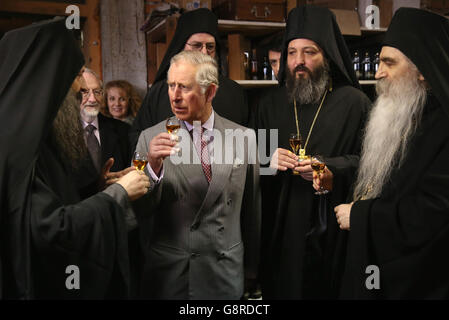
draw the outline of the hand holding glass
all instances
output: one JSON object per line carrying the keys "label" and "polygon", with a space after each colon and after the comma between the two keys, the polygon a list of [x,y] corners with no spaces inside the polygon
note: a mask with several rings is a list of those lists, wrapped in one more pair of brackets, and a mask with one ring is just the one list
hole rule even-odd
{"label": "hand holding glass", "polygon": [[[299,136],[295,133],[291,133],[289,137],[289,143],[293,153],[298,156],[299,154],[299,149],[300,151],[302,140],[301,142],[301,137]],[[294,175],[298,175],[301,174],[293,169],[292,170],[292,174]]]}
{"label": "hand holding glass", "polygon": [[[318,174],[319,178],[321,178],[321,174],[325,172],[324,171],[326,166],[324,159],[321,155],[316,155],[311,158],[311,166],[314,171]],[[321,186],[319,191],[315,192],[316,196],[317,195],[327,194],[329,191],[324,189],[322,186]]]}

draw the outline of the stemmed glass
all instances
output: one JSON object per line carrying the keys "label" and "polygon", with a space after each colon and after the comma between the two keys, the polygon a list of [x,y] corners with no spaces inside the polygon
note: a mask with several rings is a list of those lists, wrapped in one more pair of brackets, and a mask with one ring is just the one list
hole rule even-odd
{"label": "stemmed glass", "polygon": [[[296,133],[291,133],[289,137],[289,143],[293,153],[298,156],[299,155],[299,151],[301,147],[302,139],[301,141],[301,136]],[[301,174],[293,169],[292,170],[292,174],[294,175],[298,175]]]}
{"label": "stemmed glass", "polygon": [[135,151],[133,157],[133,164],[137,170],[143,171],[146,166],[148,162],[147,154],[143,152]]}
{"label": "stemmed glass", "polygon": [[[321,174],[324,173],[325,167],[326,165],[323,156],[319,155],[314,155],[311,159],[311,166],[314,171],[318,174],[319,178],[321,178]],[[319,191],[317,191],[316,190],[315,195],[320,195],[327,194],[329,191],[325,189],[321,186]]]}
{"label": "stemmed glass", "polygon": [[166,128],[168,133],[176,135],[181,125],[180,120],[175,116],[171,116],[173,117],[169,117],[166,121]]}

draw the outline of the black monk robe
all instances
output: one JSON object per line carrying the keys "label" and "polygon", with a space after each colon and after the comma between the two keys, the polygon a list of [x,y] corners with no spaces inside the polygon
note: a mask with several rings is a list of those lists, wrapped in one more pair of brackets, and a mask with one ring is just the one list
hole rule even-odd
{"label": "black monk robe", "polygon": [[[285,83],[287,68],[287,49],[290,41],[298,38],[312,40],[323,50],[323,54],[329,63],[331,80],[327,87],[334,89],[327,94],[305,150],[308,155],[320,154],[324,156],[328,167],[334,174],[333,191],[326,195],[318,196],[312,186],[312,182],[304,180],[301,176],[292,176],[291,170],[280,172],[275,176],[261,176],[263,202],[262,203],[262,233],[263,237],[262,268],[262,294],[265,298],[281,299],[336,298],[337,294],[335,279],[332,275],[340,271],[339,265],[333,265],[333,256],[340,231],[332,208],[345,200],[348,195],[358,164],[362,132],[371,102],[359,89],[359,85],[352,67],[349,53],[333,13],[327,8],[308,6],[299,6],[289,12],[283,45],[279,76],[280,86],[269,91],[260,101],[256,121],[257,129],[278,129],[278,147],[290,150],[288,134],[296,132],[296,123],[293,103],[288,101]],[[319,104],[303,105],[297,104],[300,133],[305,143]]]}
{"label": "black monk robe", "polygon": [[[324,155],[328,167],[334,174],[333,191],[324,196],[315,195],[311,181],[306,181],[300,176],[293,176],[291,170],[280,172],[275,176],[262,176],[263,238],[263,267],[262,274],[263,296],[267,298],[285,299],[322,298],[336,297],[331,278],[333,255],[339,230],[333,210],[334,206],[346,200],[355,171],[358,165],[361,138],[361,134],[371,102],[362,92],[350,86],[341,86],[328,93],[311,134],[306,153],[310,155],[319,154]],[[257,125],[261,128],[278,130],[278,147],[290,150],[288,134],[296,132],[295,116],[293,103],[288,102],[285,87],[278,87],[271,90],[259,103]],[[298,117],[301,136],[306,138],[319,105],[298,105]]]}
{"label": "black monk robe", "polygon": [[[64,167],[63,163],[57,156],[57,151],[46,144],[41,148],[37,161],[30,194],[30,223],[32,247],[31,251],[32,263],[32,272],[34,280],[34,294],[37,299],[85,299],[126,298],[128,294],[129,269],[127,257],[127,230],[123,210],[114,199],[105,193],[101,192],[82,201],[68,171]],[[80,280],[80,290],[67,290],[66,281],[71,273],[66,273],[67,266],[75,266],[79,268]]]}
{"label": "black monk robe", "polygon": [[[424,78],[429,88],[428,101],[424,108],[423,115],[416,132],[410,140],[407,155],[399,169],[393,169],[391,176],[378,198],[354,202],[350,216],[350,228],[347,247],[346,264],[342,285],[341,297],[348,298],[415,299],[449,299],[449,293],[449,134],[449,80],[449,21],[444,17],[427,11],[410,8],[401,8],[396,11],[384,39],[384,46],[390,46],[399,50],[414,63]],[[367,290],[366,281],[370,274],[364,273],[370,264],[379,267],[380,289]]]}
{"label": "black monk robe", "polygon": [[[65,19],[58,19],[39,23],[9,32],[0,41],[0,189],[1,237],[0,246],[2,274],[0,283],[3,298],[14,299],[55,298],[91,298],[122,297],[127,295],[128,263],[126,248],[127,235],[124,214],[118,202],[106,193],[100,193],[81,202],[64,164],[53,147],[49,135],[53,120],[73,81],[83,65],[83,57],[73,36],[65,26]],[[78,267],[80,278],[80,290],[69,290],[66,286],[67,277],[75,273],[66,268],[72,265]],[[117,191],[125,201],[122,188],[116,185]],[[75,280],[67,283],[75,284]]]}
{"label": "black monk robe", "polygon": [[[433,96],[425,107],[421,123],[410,143],[407,157],[400,169],[396,169],[391,173],[391,177],[378,198],[355,202],[351,210],[348,244],[341,297],[347,299],[367,299],[371,298],[388,299],[449,299],[449,293],[449,166],[449,140],[448,119],[442,107]],[[366,280],[374,272],[365,270],[371,265],[379,267],[380,290],[366,288]]]}

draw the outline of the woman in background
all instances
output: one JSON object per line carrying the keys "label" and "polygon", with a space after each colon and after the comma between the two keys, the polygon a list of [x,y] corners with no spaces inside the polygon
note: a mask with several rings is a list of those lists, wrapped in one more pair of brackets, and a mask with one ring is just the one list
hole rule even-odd
{"label": "woman in background", "polygon": [[123,121],[131,125],[141,105],[142,101],[135,89],[130,83],[124,80],[115,80],[107,83],[105,87],[105,105],[102,109],[102,113],[107,116]]}

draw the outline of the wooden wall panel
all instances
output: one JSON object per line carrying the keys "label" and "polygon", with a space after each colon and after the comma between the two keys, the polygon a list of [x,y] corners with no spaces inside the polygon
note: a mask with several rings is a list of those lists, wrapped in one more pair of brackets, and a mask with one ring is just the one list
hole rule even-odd
{"label": "wooden wall panel", "polygon": [[140,29],[144,22],[144,2],[141,0],[130,0],[126,1],[118,0],[101,0],[101,27],[103,72],[103,78],[105,82],[113,80],[123,79],[128,81],[135,86],[140,95],[143,97],[147,90],[147,64],[145,34]]}

